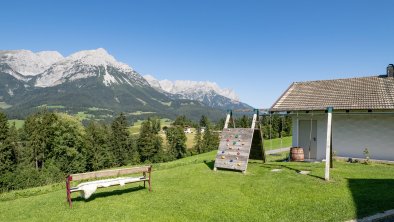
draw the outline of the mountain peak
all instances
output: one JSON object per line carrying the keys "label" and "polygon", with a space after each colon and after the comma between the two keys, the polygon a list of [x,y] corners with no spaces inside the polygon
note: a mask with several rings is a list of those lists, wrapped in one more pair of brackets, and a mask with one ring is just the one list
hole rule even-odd
{"label": "mountain peak", "polygon": [[123,69],[123,70],[128,71],[132,71],[132,68],[127,65],[123,63],[119,62],[103,48],[97,48],[99,49],[89,50],[85,50],[77,52],[71,55],[66,58],[67,60],[76,61],[86,64],[94,66],[106,66],[108,65]]}
{"label": "mountain peak", "polygon": [[0,62],[6,63],[15,71],[24,76],[34,76],[39,74],[43,72],[56,62],[64,58],[59,52],[55,51],[43,51],[35,53],[29,50],[21,50],[0,50]]}
{"label": "mountain peak", "polygon": [[172,80],[158,80],[154,77],[150,75],[143,76],[148,83],[154,88],[158,91],[164,93],[171,98],[176,99],[185,99],[198,101],[209,106],[209,107],[223,109],[248,109],[253,108],[248,105],[239,101],[237,94],[231,89],[221,88],[216,82],[202,81],[180,80],[170,81]]}
{"label": "mountain peak", "polygon": [[166,80],[158,80],[154,77],[150,75],[146,75],[142,77],[144,77],[152,87],[157,88],[169,93],[176,94],[189,94],[197,92],[205,93],[204,94],[212,92],[212,91],[219,95],[223,96],[230,99],[234,101],[239,101],[238,95],[231,89],[221,88],[217,83],[208,81],[201,81],[181,80],[177,80],[173,81],[165,79]]}

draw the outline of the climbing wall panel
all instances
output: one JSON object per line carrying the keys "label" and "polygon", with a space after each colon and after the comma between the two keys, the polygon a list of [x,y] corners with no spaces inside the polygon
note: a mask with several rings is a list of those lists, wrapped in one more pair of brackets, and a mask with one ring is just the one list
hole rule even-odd
{"label": "climbing wall panel", "polygon": [[216,158],[214,169],[219,168],[229,169],[233,170],[246,171],[253,137],[254,129],[248,128],[233,128],[229,129],[223,129],[223,130],[220,136],[220,142],[219,147]]}

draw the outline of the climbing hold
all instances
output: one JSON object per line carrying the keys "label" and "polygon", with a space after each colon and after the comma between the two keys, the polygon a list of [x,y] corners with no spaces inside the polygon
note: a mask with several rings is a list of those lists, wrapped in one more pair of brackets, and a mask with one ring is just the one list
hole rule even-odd
{"label": "climbing hold", "polygon": [[237,142],[235,141],[234,140],[233,145],[236,145]]}
{"label": "climbing hold", "polygon": [[229,146],[229,143],[227,143],[226,146]]}
{"label": "climbing hold", "polygon": [[235,135],[235,138],[238,138],[239,136],[240,135]]}
{"label": "climbing hold", "polygon": [[229,147],[229,149],[232,149],[232,147]]}
{"label": "climbing hold", "polygon": [[225,156],[221,156],[221,159],[225,159]]}
{"label": "climbing hold", "polygon": [[240,152],[237,152],[237,155],[240,155]]}
{"label": "climbing hold", "polygon": [[226,139],[227,142],[229,142],[229,139]]}
{"label": "climbing hold", "polygon": [[237,163],[237,166],[241,166],[241,163]]}
{"label": "climbing hold", "polygon": [[233,160],[230,160],[230,162],[233,162]]}
{"label": "climbing hold", "polygon": [[240,158],[236,157],[236,161],[237,160]]}
{"label": "climbing hold", "polygon": [[222,151],[222,154],[226,153],[224,152],[226,151]]}

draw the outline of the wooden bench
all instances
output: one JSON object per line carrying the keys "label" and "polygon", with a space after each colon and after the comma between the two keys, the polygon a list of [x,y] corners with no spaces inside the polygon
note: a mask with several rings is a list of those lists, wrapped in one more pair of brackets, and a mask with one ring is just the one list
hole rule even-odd
{"label": "wooden bench", "polygon": [[[143,173],[141,177],[131,178],[127,178],[130,179],[128,183],[140,182],[144,182],[144,188],[147,181],[149,186],[149,191],[151,191],[151,178],[152,166],[142,166],[140,167],[127,168],[112,170],[108,170],[91,172],[76,174],[72,174],[66,177],[66,182],[67,200],[71,209],[72,206],[71,193],[79,191],[78,187],[71,187],[71,181],[78,181],[82,180],[95,179],[107,177],[117,177],[123,175],[139,173]],[[109,186],[120,185],[118,184],[114,184]],[[99,183],[100,181],[94,181]],[[146,176],[148,172],[148,177]]]}

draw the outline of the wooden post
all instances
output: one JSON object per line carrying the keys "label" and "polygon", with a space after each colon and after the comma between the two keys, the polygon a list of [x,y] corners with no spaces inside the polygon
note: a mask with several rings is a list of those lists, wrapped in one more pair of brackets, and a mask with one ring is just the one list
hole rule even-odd
{"label": "wooden post", "polygon": [[257,109],[253,110],[256,112],[253,114],[252,124],[251,129],[255,129],[256,121],[257,121],[258,111]]}
{"label": "wooden post", "polygon": [[333,168],[333,150],[332,143],[333,143],[332,136],[333,138],[332,133],[332,125],[331,127],[331,134],[330,141],[331,139],[330,144],[330,168]]}
{"label": "wooden post", "polygon": [[[146,178],[146,172],[143,172],[143,175],[144,179],[147,179]],[[144,180],[144,189],[146,186],[146,181]]]}
{"label": "wooden post", "polygon": [[[227,129],[228,127],[229,122],[232,115],[232,111],[230,110],[227,111],[226,121],[225,119],[224,129]],[[218,168],[214,167],[214,171],[217,171],[217,169]]]}
{"label": "wooden post", "polygon": [[151,191],[151,176],[152,166],[150,166],[149,169],[148,174],[149,172],[149,182],[148,180],[149,187],[149,191]]}
{"label": "wooden post", "polygon": [[72,177],[71,176],[67,176],[66,179],[66,188],[67,200],[69,204],[69,207],[72,208],[71,192],[70,189],[70,183],[72,179]]}
{"label": "wooden post", "polygon": [[230,109],[227,114],[225,123],[224,128],[225,129],[229,128],[228,127],[228,126],[230,119],[232,113]]}
{"label": "wooden post", "polygon": [[332,107],[328,107],[327,112],[327,128],[326,133],[327,131],[326,144],[326,155],[325,174],[325,180],[328,181],[330,177],[329,175],[330,167],[331,151],[330,153],[331,141],[331,136],[332,118],[332,113],[333,109]]}

